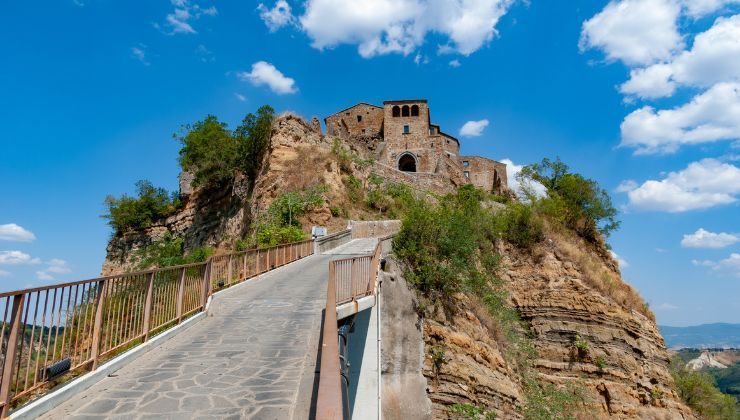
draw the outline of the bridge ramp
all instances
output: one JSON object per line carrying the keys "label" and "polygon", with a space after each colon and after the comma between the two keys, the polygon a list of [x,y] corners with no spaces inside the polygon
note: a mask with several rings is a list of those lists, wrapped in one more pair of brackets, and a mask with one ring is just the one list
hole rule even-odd
{"label": "bridge ramp", "polygon": [[142,419],[237,418],[270,419],[308,418],[314,381],[322,313],[325,303],[329,261],[342,255],[363,254],[371,240],[356,240],[342,246],[337,255],[315,255],[298,261],[222,292],[212,303],[207,317],[176,337],[154,348],[134,362],[124,367],[87,390],[55,408],[41,418],[97,419],[108,418]]}

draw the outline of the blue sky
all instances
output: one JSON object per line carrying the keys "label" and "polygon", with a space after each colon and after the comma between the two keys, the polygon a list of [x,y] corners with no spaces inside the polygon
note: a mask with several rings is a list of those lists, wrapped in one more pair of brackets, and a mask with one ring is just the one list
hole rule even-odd
{"label": "blue sky", "polygon": [[471,121],[461,138],[463,153],[510,160],[516,166],[555,156],[608,189],[621,211],[622,228],[609,240],[621,260],[624,279],[639,289],[664,325],[686,325],[717,321],[740,322],[740,167],[740,20],[738,0],[697,0],[543,1],[471,0],[464,2],[421,0],[326,0],[253,2],[68,0],[37,4],[31,1],[7,3],[0,17],[3,60],[0,70],[0,181],[0,287],[4,290],[97,276],[111,231],[101,218],[104,196],[133,191],[134,181],[144,178],[171,190],[177,189],[177,143],[171,136],[183,125],[213,114],[232,125],[262,104],[320,118],[360,101],[379,104],[386,99],[428,98],[434,121],[456,136]]}

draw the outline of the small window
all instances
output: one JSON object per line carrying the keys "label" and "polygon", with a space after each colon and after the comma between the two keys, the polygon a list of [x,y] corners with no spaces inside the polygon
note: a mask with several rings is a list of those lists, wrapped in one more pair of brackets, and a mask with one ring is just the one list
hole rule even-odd
{"label": "small window", "polygon": [[350,114],[350,112],[346,112],[345,115],[349,116]]}
{"label": "small window", "polygon": [[463,165],[464,167],[468,167],[469,165],[469,161],[463,161]]}
{"label": "small window", "polygon": [[366,129],[362,129],[362,134],[366,134]]}
{"label": "small window", "polygon": [[409,125],[404,125],[403,128],[403,132],[404,134],[408,134],[410,133],[410,129]]}
{"label": "small window", "polygon": [[468,171],[464,171],[464,176],[467,178],[469,178],[469,174],[470,175]]}
{"label": "small window", "polygon": [[357,115],[357,122],[362,122],[362,117],[361,115]]}

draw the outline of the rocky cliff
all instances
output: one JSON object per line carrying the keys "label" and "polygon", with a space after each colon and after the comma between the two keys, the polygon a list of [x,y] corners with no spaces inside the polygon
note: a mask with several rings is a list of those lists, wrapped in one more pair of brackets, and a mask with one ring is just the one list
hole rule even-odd
{"label": "rocky cliff", "polygon": [[[597,255],[575,239],[555,235],[532,252],[523,252],[504,242],[498,243],[498,251],[503,257],[501,274],[511,305],[517,309],[525,325],[529,328],[537,355],[532,367],[542,381],[561,387],[570,386],[582,392],[578,418],[694,419],[690,409],[681,402],[668,369],[669,359],[663,340],[649,311],[643,306],[641,297],[620,279],[616,263],[611,258]],[[426,379],[426,399],[433,418],[460,418],[452,409],[456,403],[479,407],[482,412],[493,412],[500,418],[521,418],[525,401],[522,377],[506,354],[506,339],[483,305],[474,298],[463,294],[455,295],[453,309],[418,304],[413,288],[408,288],[413,296],[400,302],[398,297],[386,299],[390,314],[402,305],[417,307],[416,314],[406,310],[407,319],[400,320],[386,317],[384,339],[384,383],[388,389],[386,418],[409,418],[402,408],[407,404],[420,405],[418,393],[410,395],[418,401],[395,401],[403,386],[409,388],[413,384],[398,366],[422,357],[421,371]],[[383,286],[384,300],[387,292],[403,296],[396,291],[403,280],[400,268],[392,266]],[[420,342],[402,343],[395,333],[399,328],[417,330]],[[614,282],[610,289],[598,282]]]}

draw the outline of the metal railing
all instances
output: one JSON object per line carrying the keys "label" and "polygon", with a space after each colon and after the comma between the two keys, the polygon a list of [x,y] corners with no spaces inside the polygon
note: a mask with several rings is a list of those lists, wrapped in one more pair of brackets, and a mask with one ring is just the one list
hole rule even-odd
{"label": "metal railing", "polygon": [[342,387],[338,337],[337,332],[337,306],[346,303],[374,294],[377,274],[380,263],[382,247],[379,241],[371,255],[336,260],[329,262],[329,275],[327,289],[326,307],[324,313],[319,379],[316,406],[316,420],[340,420],[346,418],[343,407]]}
{"label": "metal railing", "polygon": [[95,370],[99,363],[123,351],[147,341],[150,336],[179,324],[187,317],[204,310],[209,296],[215,292],[285,264],[313,254],[313,240],[299,242],[214,256],[204,262],[110,276],[16,291],[0,293],[0,354],[2,367],[0,379],[0,416],[5,417],[13,404],[43,394],[57,377],[57,372],[79,374],[87,370]]}

